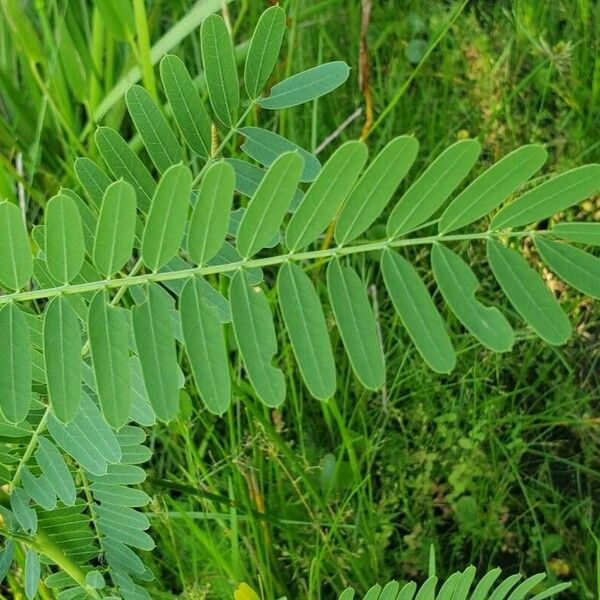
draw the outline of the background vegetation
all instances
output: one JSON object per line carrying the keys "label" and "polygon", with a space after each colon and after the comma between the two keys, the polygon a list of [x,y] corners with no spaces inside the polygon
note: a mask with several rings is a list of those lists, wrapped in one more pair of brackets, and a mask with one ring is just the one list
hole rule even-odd
{"label": "background vegetation", "polygon": [[[368,281],[385,341],[388,379],[382,393],[369,393],[356,384],[341,350],[338,355],[339,393],[325,405],[306,396],[284,335],[279,342],[289,384],[288,400],[280,411],[266,411],[241,381],[235,390],[238,401],[222,420],[207,414],[196,398],[183,396],[180,417],[171,425],[150,430],[154,456],[145,490],[153,496],[152,521],[157,547],[150,560],[156,576],[152,597],[230,598],[236,581],[246,581],[268,597],[327,598],[347,584],[366,589],[373,581],[420,576],[426,571],[430,544],[435,546],[440,576],[472,563],[482,571],[500,564],[507,572],[547,570],[557,580],[573,578],[570,598],[597,598],[600,582],[599,445],[599,390],[598,309],[548,277],[576,325],[577,334],[565,348],[550,348],[524,330],[512,354],[497,356],[465,337],[456,341],[460,364],[450,376],[435,376],[408,342],[381,288],[379,271],[366,256],[357,263]],[[521,143],[542,142],[550,150],[549,170],[559,171],[600,158],[600,5],[590,0],[418,1],[373,1],[369,24],[359,0],[290,0],[283,3],[290,19],[277,79],[325,61],[343,59],[354,68],[345,87],[309,106],[285,110],[270,124],[261,112],[250,117],[326,158],[340,141],[365,135],[373,153],[395,134],[412,133],[421,141],[420,167],[456,139],[477,136],[485,147],[481,170]],[[146,1],[147,29],[139,26],[136,39],[124,40],[114,28],[107,32],[91,1],[3,2],[0,24],[0,197],[20,196],[33,222],[60,185],[76,185],[71,166],[76,156],[95,153],[91,134],[97,121],[132,135],[118,83],[137,64],[149,89],[155,85],[149,47],[166,33],[172,41],[194,13],[222,2]],[[266,1],[235,0],[225,5],[240,56]],[[194,73],[200,71],[198,28],[172,47]],[[583,204],[580,220],[599,219],[600,198]],[[360,66],[361,28],[369,64]],[[375,123],[363,130],[371,107]],[[7,589],[2,597],[15,598],[19,590]],[[483,295],[495,297],[491,279]],[[322,286],[323,273],[316,267],[315,280]],[[107,96],[116,100],[104,115]],[[329,136],[344,124],[335,142]],[[145,3],[134,1],[139,16]]]}

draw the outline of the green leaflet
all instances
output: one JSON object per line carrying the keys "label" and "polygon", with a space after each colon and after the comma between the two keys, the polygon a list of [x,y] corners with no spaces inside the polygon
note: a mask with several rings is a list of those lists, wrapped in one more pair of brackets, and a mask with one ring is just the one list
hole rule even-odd
{"label": "green leaflet", "polygon": [[144,573],[146,567],[138,556],[126,545],[116,540],[106,538],[103,543],[106,559],[110,566],[117,571],[123,571],[140,574]]}
{"label": "green leaflet", "polygon": [[508,577],[501,582],[498,586],[492,593],[489,598],[489,600],[504,600],[510,591],[514,586],[522,577],[521,575],[517,573]]}
{"label": "green leaflet", "polygon": [[94,238],[93,259],[96,267],[101,274],[109,277],[121,270],[130,258],[135,237],[136,219],[136,197],[134,188],[128,183],[123,180],[112,184],[107,188],[103,198]]}
{"label": "green leaflet", "polygon": [[498,213],[492,221],[490,228],[497,230],[511,227],[516,227],[545,219],[583,200],[600,189],[600,164],[591,164],[576,168],[556,176],[525,193]]}
{"label": "green leaflet", "polygon": [[508,600],[522,600],[547,577],[545,573],[540,573],[528,578],[516,587],[508,597]]}
{"label": "green leaflet", "polygon": [[5,577],[12,565],[14,558],[14,541],[9,539],[5,541],[4,547],[2,551],[0,551],[0,584],[4,581]]}
{"label": "green leaflet", "polygon": [[417,589],[417,584],[414,582],[409,582],[403,586],[396,600],[412,600],[413,597]]}
{"label": "green leaflet", "polygon": [[287,261],[280,268],[277,280],[278,299],[292,347],[304,381],[312,396],[320,400],[326,400],[332,397],[336,389],[336,374],[335,363],[321,302],[308,275],[297,265]]}
{"label": "green leaflet", "polygon": [[572,586],[572,581],[556,584],[534,596],[529,600],[544,600],[553,597],[557,595],[562,591],[566,590]]}
{"label": "green leaflet", "polygon": [[514,308],[542,339],[551,344],[556,345],[564,344],[571,334],[571,326],[559,303],[540,277],[519,253],[506,247],[496,240],[489,239],[487,243],[487,253],[489,262],[495,277]]}
{"label": "green leaflet", "polygon": [[257,99],[266,84],[277,62],[285,29],[285,11],[277,6],[273,6],[263,12],[255,28],[250,44],[246,58],[244,73],[244,82],[247,93],[251,100]]}
{"label": "green leaflet", "polygon": [[318,175],[321,168],[321,164],[314,154],[311,153],[283,137],[271,131],[257,127],[242,127],[238,131],[247,138],[241,148],[247,155],[266,167],[272,165],[279,156],[287,152],[298,152],[302,157],[304,161],[304,167],[299,181],[306,182],[313,181]]}
{"label": "green leaflet", "polygon": [[221,247],[226,236],[233,197],[235,181],[235,173],[232,166],[224,161],[213,165],[206,171],[199,188],[197,201],[190,221],[187,244],[189,253],[196,264],[203,265],[213,258]]}
{"label": "green leaflet", "polygon": [[335,233],[335,238],[339,245],[343,245],[361,235],[375,220],[383,210],[398,186],[414,162],[418,151],[418,143],[415,138],[408,136],[400,136],[389,142],[371,163],[354,188],[343,207],[336,224]]}
{"label": "green leaflet", "polygon": [[89,472],[96,475],[103,475],[107,473],[108,465],[121,461],[121,451],[114,432],[107,424],[99,410],[86,393],[82,398],[79,412],[66,426],[52,416],[48,421],[48,429],[55,442],[84,468]]}
{"label": "green leaflet", "polygon": [[203,66],[210,100],[215,114],[222,124],[229,127],[236,123],[240,99],[237,72],[232,42],[225,23],[221,16],[214,14],[204,19],[201,28],[201,45]]}
{"label": "green leaflet", "polygon": [[473,566],[468,566],[461,575],[460,580],[457,584],[456,589],[454,593],[453,600],[467,600],[468,594],[476,574],[476,568]]}
{"label": "green leaflet", "polygon": [[19,290],[29,281],[33,270],[33,262],[27,232],[21,212],[17,206],[8,202],[0,202],[0,283],[3,287],[13,290]]}
{"label": "green leaflet", "polygon": [[460,578],[461,574],[460,572],[455,572],[448,577],[444,582],[440,588],[434,600],[452,600],[453,598],[456,586]]}
{"label": "green leaflet", "polygon": [[123,309],[113,307],[109,305],[107,293],[103,290],[99,290],[90,301],[88,317],[88,332],[91,348],[91,353],[96,383],[96,387],[103,413],[108,423],[115,428],[121,427],[129,420],[131,401],[131,379],[129,365],[129,344],[127,320]]}
{"label": "green leaflet", "polygon": [[0,309],[0,365],[0,410],[8,422],[15,424],[26,418],[29,412],[31,397],[32,370],[31,361],[29,328],[19,308],[11,302]]}
{"label": "green leaflet", "polygon": [[[376,584],[369,589],[363,598],[363,600],[379,600],[382,589],[382,585]],[[394,599],[395,600],[395,596]]]}
{"label": "green leaflet", "polygon": [[322,96],[332,91],[345,82],[349,75],[350,70],[347,64],[341,61],[334,61],[317,66],[294,75],[273,86],[269,97],[259,99],[258,104],[264,108],[273,110],[286,108],[299,105]]}
{"label": "green leaflet", "polygon": [[[97,222],[97,218],[88,205],[77,193],[72,190],[62,187],[61,193],[72,198],[74,200],[80,215],[82,223],[82,228],[85,246],[85,251],[90,254],[93,246],[94,238]],[[85,269],[85,261],[83,267]]]}
{"label": "green leaflet", "polygon": [[247,259],[266,246],[278,231],[297,186],[303,166],[302,157],[297,153],[285,153],[278,158],[269,169],[257,188],[243,217],[238,230],[236,245],[242,257]]}
{"label": "green leaflet", "polygon": [[98,483],[95,483],[90,486],[96,500],[102,502],[115,505],[131,507],[133,508],[146,506],[150,502],[150,498],[143,490],[134,489],[119,485]]}
{"label": "green leaflet", "polygon": [[106,188],[111,184],[111,180],[101,168],[93,161],[85,157],[80,157],[75,160],[74,169],[76,175],[80,183],[86,194],[96,209],[100,208]]}
{"label": "green leaflet", "polygon": [[41,569],[39,558],[37,552],[29,547],[26,553],[25,558],[24,581],[24,587],[25,595],[28,600],[32,600],[36,595],[40,579]]}
{"label": "green leaflet", "polygon": [[410,263],[396,252],[384,250],[382,260],[382,269],[384,281],[395,308],[417,349],[427,364],[435,371],[439,373],[448,373],[454,368],[456,361],[456,356],[443,320],[433,302],[424,283]]}
{"label": "green leaflet", "polygon": [[229,406],[231,398],[231,387],[228,356],[222,324],[216,309],[207,301],[205,288],[201,282],[201,278],[195,276],[187,282],[181,294],[180,301],[180,308],[182,327],[185,345],[196,384],[202,399],[209,411],[214,414],[221,415],[226,411]]}
{"label": "green leaflet", "polygon": [[368,389],[377,389],[383,384],[385,377],[385,365],[380,341],[377,332],[374,315],[362,281],[353,268],[341,266],[338,260],[333,259],[327,269],[327,285],[330,302],[340,334],[354,372],[361,383]]}
{"label": "green leaflet", "polygon": [[247,374],[258,396],[267,406],[274,407],[278,406],[284,401],[286,392],[285,380],[282,371],[272,365],[273,358],[277,351],[277,341],[270,307],[263,291],[259,288],[250,287],[248,275],[241,270],[236,272],[231,281],[230,288],[230,299],[234,333]]}
{"label": "green leaflet", "polygon": [[[547,153],[543,146],[532,144],[523,146],[508,154],[478,177],[462,192],[451,203],[442,215],[438,228],[440,233],[446,233],[463,227],[487,215],[538,171],[547,159]],[[494,221],[490,227],[494,230]]]}
{"label": "green leaflet", "polygon": [[138,204],[141,210],[145,212],[149,210],[156,187],[156,183],[147,168],[123,138],[115,131],[108,127],[99,127],[95,135],[95,142],[102,157],[115,179],[122,178],[133,186],[136,192]]}
{"label": "green leaflet", "polygon": [[211,156],[211,124],[210,119],[190,74],[182,60],[174,55],[167,55],[160,62],[160,72],[164,90],[172,110],[175,121],[182,135],[189,146],[198,156],[207,159]]}
{"label": "green leaflet", "polygon": [[385,585],[378,600],[396,600],[398,593],[400,589],[400,584],[396,581],[391,581]]}
{"label": "green leaflet", "polygon": [[435,592],[438,580],[437,576],[430,576],[422,585],[416,595],[414,600],[435,600]]}
{"label": "green leaflet", "polygon": [[46,510],[53,510],[56,506],[56,495],[47,478],[43,475],[37,478],[32,474],[27,465],[24,465],[21,471],[21,483],[23,487],[32,500]]}
{"label": "green leaflet", "polygon": [[175,417],[178,409],[179,399],[179,382],[178,367],[172,319],[171,315],[172,311],[170,296],[159,285],[149,283],[147,301],[133,309],[133,326],[136,344],[148,395],[152,406],[158,418],[167,422]]}
{"label": "green leaflet", "polygon": [[78,412],[81,396],[82,360],[82,349],[83,345],[81,332],[77,316],[68,299],[62,295],[56,297],[49,302],[44,313],[43,338],[44,356],[48,393],[53,412],[61,422],[66,423],[72,420]]}
{"label": "green leaflet", "polygon": [[46,208],[45,229],[45,250],[49,272],[60,283],[66,284],[72,281],[79,273],[83,264],[85,249],[81,216],[75,201],[70,196],[60,193],[50,200]]}
{"label": "green leaflet", "polygon": [[21,527],[32,535],[36,532],[38,525],[37,512],[29,506],[29,501],[30,499],[26,492],[21,488],[16,488],[11,491],[10,498],[11,509],[17,521]]}
{"label": "green leaflet", "polygon": [[294,213],[286,229],[286,244],[291,252],[306,247],[325,231],[329,223],[334,219],[337,212],[358,178],[367,160],[368,152],[366,145],[359,141],[349,141],[338,148],[326,163]]}
{"label": "green leaflet", "polygon": [[556,242],[541,236],[534,236],[535,245],[542,259],[554,273],[570,285],[593,298],[600,299],[600,259],[589,253],[564,243]]}
{"label": "green leaflet", "polygon": [[141,247],[141,253],[144,264],[155,272],[177,254],[184,234],[190,202],[192,175],[188,167],[181,165],[176,165],[169,168],[161,178],[153,198],[152,203],[143,235]]}
{"label": "green leaflet", "polygon": [[38,448],[35,455],[37,463],[58,497],[65,505],[70,506],[74,505],[76,497],[76,491],[74,481],[64,460],[60,452],[52,442],[43,436],[38,439]]}
{"label": "green leaflet", "polygon": [[463,325],[485,346],[496,352],[505,352],[511,349],[514,343],[514,333],[510,325],[502,313],[496,307],[487,307],[476,298],[475,294],[480,285],[478,280],[468,264],[462,260],[459,256],[441,244],[435,244],[431,253],[431,257],[434,276],[445,301]]}
{"label": "green leaflet", "polygon": [[387,233],[390,238],[395,238],[413,230],[423,223],[438,210],[471,170],[480,154],[482,145],[476,140],[463,140],[455,143],[441,153],[411,186],[398,202],[390,214],[387,225]]}
{"label": "green leaflet", "polygon": [[572,242],[595,246],[600,246],[600,223],[586,223],[566,222],[556,224],[552,229],[552,235],[564,240]]}

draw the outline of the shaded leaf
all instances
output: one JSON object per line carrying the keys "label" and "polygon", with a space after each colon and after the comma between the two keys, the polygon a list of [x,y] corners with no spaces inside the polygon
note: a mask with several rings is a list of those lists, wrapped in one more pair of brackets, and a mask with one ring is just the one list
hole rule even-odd
{"label": "shaded leaf", "polygon": [[10,507],[18,523],[24,530],[29,532],[32,536],[36,532],[38,525],[37,512],[29,506],[29,500],[31,500],[23,488],[14,488],[10,494]]}
{"label": "shaded leaf", "polygon": [[74,163],[74,171],[83,189],[95,208],[99,210],[102,203],[102,199],[107,188],[111,184],[111,180],[106,174],[95,162],[88,158],[84,157],[78,157]]}
{"label": "shaded leaf", "polygon": [[46,510],[53,510],[56,506],[56,495],[46,476],[35,477],[26,465],[24,465],[20,474],[23,487],[32,500]]}
{"label": "shaded leaf", "polygon": [[567,341],[571,333],[571,326],[555,297],[535,270],[530,267],[524,258],[517,252],[504,246],[496,240],[488,239],[487,248],[488,259],[493,272],[501,287],[515,309],[540,337],[550,344],[559,345]]}
{"label": "shaded leaf", "polygon": [[11,290],[17,290],[23,287],[29,280],[33,271],[33,261],[26,228],[21,212],[17,206],[8,202],[0,202],[0,284],[4,287]]}
{"label": "shaded leaf", "polygon": [[424,283],[410,263],[397,253],[387,250],[383,252],[382,263],[382,269],[385,285],[391,298],[395,308],[417,349],[427,364],[435,371],[439,373],[448,373],[454,368],[456,361],[456,356],[443,320],[433,302]]}

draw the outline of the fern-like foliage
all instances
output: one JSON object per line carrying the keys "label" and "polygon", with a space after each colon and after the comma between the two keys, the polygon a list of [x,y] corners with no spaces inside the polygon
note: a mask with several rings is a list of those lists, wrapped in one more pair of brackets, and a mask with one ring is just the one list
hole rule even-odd
{"label": "fern-like foliage", "polygon": [[[273,364],[278,350],[272,310],[266,294],[272,280],[294,355],[309,393],[323,401],[336,391],[336,368],[324,307],[307,270],[325,260],[329,305],[356,377],[368,389],[378,390],[385,378],[384,355],[364,283],[348,258],[366,253],[380,257],[383,280],[396,311],[421,356],[434,371],[447,374],[457,362],[451,336],[430,289],[414,267],[414,249],[430,248],[433,274],[442,299],[469,333],[491,351],[508,352],[516,339],[513,328],[500,309],[482,304],[475,295],[480,282],[460,252],[468,242],[485,243],[491,270],[511,304],[533,331],[552,345],[566,342],[572,327],[552,292],[519,251],[522,239],[532,239],[541,259],[561,278],[586,294],[600,298],[600,260],[577,246],[600,246],[600,224],[564,223],[542,230],[535,226],[596,192],[600,186],[600,165],[586,165],[532,185],[528,183],[546,161],[546,150],[537,144],[515,150],[457,192],[478,160],[482,148],[476,140],[461,140],[442,152],[398,199],[378,240],[372,227],[383,214],[418,155],[418,141],[410,136],[396,137],[369,161],[365,143],[351,140],[340,146],[323,165],[310,153],[269,130],[243,126],[249,114],[291,107],[329,93],[345,81],[350,70],[343,62],[328,63],[290,77],[263,93],[277,60],[285,26],[284,11],[275,6],[263,14],[249,46],[244,75],[247,100],[242,103],[231,41],[223,19],[215,14],[203,21],[201,43],[210,109],[202,102],[195,81],[177,56],[165,56],[159,70],[167,103],[163,110],[146,90],[134,84],[126,94],[126,105],[138,135],[134,145],[106,126],[94,135],[99,156],[79,158],[73,166],[83,193],[64,188],[48,202],[43,223],[29,232],[15,203],[0,203],[0,435],[3,441],[0,477],[10,490],[2,509],[6,538],[27,544],[26,593],[32,598],[41,572],[39,558],[66,571],[49,575],[48,584],[70,589],[65,598],[118,594],[125,599],[148,597],[138,583],[151,577],[134,550],[152,550],[147,519],[139,510],[149,499],[134,487],[145,479],[139,464],[150,458],[139,426],[172,419],[177,414],[180,389],[186,384],[177,348],[184,349],[195,386],[207,409],[220,416],[229,408],[232,393],[226,332],[231,330],[248,379],[257,397],[270,407],[280,406],[287,394],[284,373]],[[251,162],[223,156],[240,135],[244,140],[241,148]],[[474,233],[464,228],[493,214],[488,230]],[[12,560],[9,542],[0,562],[5,571]],[[135,153],[141,142],[149,161]],[[521,195],[498,210],[515,192]]]}

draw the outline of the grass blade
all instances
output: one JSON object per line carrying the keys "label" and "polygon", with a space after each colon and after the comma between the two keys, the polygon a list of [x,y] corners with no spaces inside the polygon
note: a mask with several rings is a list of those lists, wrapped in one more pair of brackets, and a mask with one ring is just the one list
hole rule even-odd
{"label": "grass blade", "polygon": [[3,415],[9,423],[17,423],[25,419],[29,412],[31,396],[32,371],[30,349],[30,336],[29,329],[23,315],[17,306],[11,302],[0,309],[0,363],[2,367],[0,371],[0,408]]}
{"label": "grass blade", "polygon": [[205,264],[214,257],[221,247],[226,236],[227,232],[233,197],[235,182],[235,173],[230,163],[221,162],[209,167],[203,178],[198,193],[198,198],[190,221],[188,237],[188,252],[196,264],[201,265]]}
{"label": "grass blade", "polygon": [[511,349],[515,340],[514,333],[509,323],[502,313],[497,308],[486,306],[476,299],[475,294],[480,285],[477,278],[467,263],[462,260],[458,255],[442,245],[436,244],[433,248],[431,256],[434,277],[445,301],[463,325],[485,346],[496,352],[505,352]]}
{"label": "grass blade", "polygon": [[387,233],[389,237],[394,238],[411,231],[423,223],[440,208],[450,195],[468,174],[474,165],[481,152],[481,144],[476,140],[462,140],[449,147],[434,160],[425,171],[411,186],[398,202],[391,213],[387,225]]}
{"label": "grass blade", "polygon": [[214,414],[221,415],[228,409],[231,399],[231,387],[228,356],[222,324],[216,309],[206,299],[206,291],[199,278],[193,278],[188,281],[183,289],[180,299],[180,308],[183,336],[193,375],[201,397],[208,410]]}
{"label": "grass blade", "polygon": [[361,383],[368,389],[378,389],[383,384],[385,376],[385,367],[383,354],[376,328],[375,318],[362,281],[353,268],[341,266],[338,260],[331,260],[327,270],[327,285],[330,302],[340,334],[354,372]]}
{"label": "grass blade", "polygon": [[240,99],[236,65],[232,42],[224,20],[220,15],[213,14],[203,21],[201,29],[201,39],[202,59],[210,101],[216,116],[226,127],[232,127],[236,122]]}
{"label": "grass blade", "polygon": [[261,181],[243,217],[238,230],[236,245],[242,257],[249,258],[269,243],[277,233],[296,190],[303,166],[302,157],[297,153],[287,153],[282,155],[275,161]]}
{"label": "grass blade", "polygon": [[488,239],[487,248],[488,259],[493,273],[504,292],[516,310],[538,335],[549,344],[558,345],[565,343],[571,334],[571,327],[568,319],[554,296],[540,277],[519,253],[506,247],[496,240]]}
{"label": "grass blade", "polygon": [[230,298],[233,326],[236,341],[249,378],[258,396],[267,406],[277,407],[284,401],[286,392],[285,380],[282,371],[272,365],[273,358],[277,351],[277,342],[274,325],[269,303],[261,289],[251,287],[248,280],[248,275],[241,270],[236,272],[231,281],[230,288]]}
{"label": "grass blade", "polygon": [[415,160],[418,150],[418,143],[415,138],[408,136],[400,136],[389,142],[371,163],[350,194],[340,213],[335,230],[335,238],[339,245],[343,245],[359,236],[376,220],[387,204]]}
{"label": "grass blade", "polygon": [[123,268],[131,256],[135,236],[136,220],[136,197],[134,187],[124,181],[112,183],[106,190],[102,203],[94,239],[93,260],[99,272],[108,278]]}
{"label": "grass blade", "polygon": [[45,250],[49,272],[59,282],[67,284],[73,280],[79,273],[82,267],[85,253],[85,246],[81,216],[75,201],[70,196],[60,193],[49,201],[46,212],[45,229]]}
{"label": "grass blade", "polygon": [[321,302],[308,275],[296,264],[287,261],[280,269],[277,280],[277,288],[279,303],[295,357],[304,381],[312,396],[320,400],[326,400],[332,397],[336,389],[336,371],[333,353]]}
{"label": "grass blade", "polygon": [[68,299],[63,296],[58,296],[49,302],[44,313],[43,336],[44,355],[48,393],[53,412],[61,422],[67,423],[75,417],[79,409],[82,391],[81,387],[82,369],[82,349],[83,345],[81,332],[77,316]]}
{"label": "grass blade", "polygon": [[487,215],[503,202],[507,197],[527,181],[545,162],[547,158],[547,152],[542,146],[533,144],[521,147],[504,157],[476,179],[460,194],[455,198],[442,215],[438,228],[440,233],[445,233],[458,229],[476,221],[482,217]]}
{"label": "grass blade", "polygon": [[91,353],[96,383],[96,388],[104,416],[109,424],[118,429],[129,420],[131,402],[131,379],[129,365],[129,340],[127,323],[123,309],[113,307],[108,304],[108,298],[105,291],[101,290],[95,294],[90,303],[88,317],[88,331],[91,348]]}
{"label": "grass blade", "polygon": [[350,72],[348,65],[341,61],[334,61],[317,66],[292,76],[274,86],[271,91],[269,97],[260,99],[258,103],[261,107],[272,110],[292,107],[318,98],[334,90],[346,81]]}
{"label": "grass blade", "polygon": [[167,263],[178,252],[185,230],[190,202],[192,175],[188,167],[181,165],[176,165],[169,168],[162,177],[155,192],[143,235],[141,247],[141,255],[145,265],[152,270],[156,271]]}
{"label": "grass blade", "polygon": [[156,284],[149,284],[147,301],[133,309],[133,326],[137,349],[148,394],[151,404],[158,418],[167,422],[175,417],[178,409],[179,401],[179,386],[178,367],[172,319],[172,309],[170,296]]}
{"label": "grass blade", "polygon": [[211,154],[211,126],[210,119],[187,68],[181,59],[173,55],[168,55],[161,60],[160,69],[164,90],[172,110],[175,121],[180,131],[190,148],[199,156],[205,159],[209,158]]}
{"label": "grass blade", "polygon": [[382,269],[385,285],[395,308],[417,349],[427,364],[435,371],[439,373],[448,373],[454,368],[456,361],[456,356],[443,320],[432,300],[425,285],[411,264],[396,252],[385,250],[382,259]]}
{"label": "grass blade", "polygon": [[33,270],[33,262],[27,232],[23,218],[18,207],[8,202],[0,202],[0,283],[5,287],[12,290],[19,290],[30,280]]}

